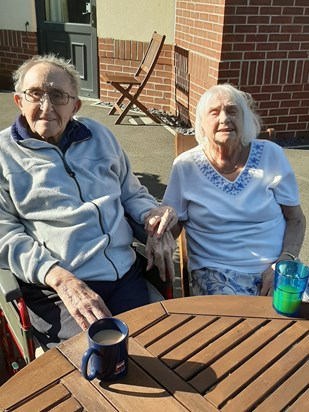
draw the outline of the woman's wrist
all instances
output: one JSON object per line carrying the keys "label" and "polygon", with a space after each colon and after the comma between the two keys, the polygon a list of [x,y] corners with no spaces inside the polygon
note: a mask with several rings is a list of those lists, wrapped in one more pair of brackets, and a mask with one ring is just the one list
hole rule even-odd
{"label": "woman's wrist", "polygon": [[282,251],[278,259],[277,260],[277,261],[286,260],[298,260],[298,257],[291,253],[287,251]]}

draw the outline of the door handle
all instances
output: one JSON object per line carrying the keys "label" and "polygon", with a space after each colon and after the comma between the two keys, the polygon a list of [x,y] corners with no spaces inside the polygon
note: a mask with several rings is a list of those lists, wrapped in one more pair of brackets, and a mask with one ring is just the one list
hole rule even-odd
{"label": "door handle", "polygon": [[88,1],[85,5],[86,9],[83,13],[82,11],[82,15],[92,14],[91,13],[91,3],[89,2]]}

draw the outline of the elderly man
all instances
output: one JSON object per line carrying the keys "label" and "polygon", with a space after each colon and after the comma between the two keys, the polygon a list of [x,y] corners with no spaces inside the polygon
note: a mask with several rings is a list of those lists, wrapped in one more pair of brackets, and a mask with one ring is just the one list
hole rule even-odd
{"label": "elderly man", "polygon": [[166,228],[164,254],[157,251],[154,260],[159,263],[161,275],[165,276],[165,264],[172,274],[171,253],[173,246],[168,229],[177,221],[173,208],[165,207],[158,208],[158,204],[134,175],[127,156],[109,129],[92,119],[74,117],[82,105],[78,96],[80,77],[74,66],[63,59],[50,55],[35,57],[21,65],[14,75],[15,91],[14,100],[21,113],[12,126],[1,132],[0,141],[0,266],[9,269],[18,277],[39,340],[48,346],[52,346],[86,328],[96,319],[125,311],[149,303],[148,293],[143,273],[145,268],[131,246],[133,234],[125,216],[129,216],[136,222],[152,228],[152,236],[149,242],[150,254],[153,259],[154,243]]}

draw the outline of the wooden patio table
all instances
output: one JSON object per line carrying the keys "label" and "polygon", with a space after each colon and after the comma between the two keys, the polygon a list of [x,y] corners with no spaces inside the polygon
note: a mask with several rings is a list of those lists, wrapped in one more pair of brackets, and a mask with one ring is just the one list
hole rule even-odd
{"label": "wooden patio table", "polygon": [[112,383],[95,380],[89,382],[80,375],[80,360],[87,347],[86,332],[80,334],[44,354],[19,372],[0,388],[0,410],[19,411],[94,411],[146,411],[204,411],[263,411],[309,411],[309,303],[303,303],[300,317],[296,319],[279,316],[272,307],[272,299],[268,297],[210,296],[174,299],[152,304],[124,313],[118,316],[128,324],[130,332],[129,345],[129,373],[121,381]]}

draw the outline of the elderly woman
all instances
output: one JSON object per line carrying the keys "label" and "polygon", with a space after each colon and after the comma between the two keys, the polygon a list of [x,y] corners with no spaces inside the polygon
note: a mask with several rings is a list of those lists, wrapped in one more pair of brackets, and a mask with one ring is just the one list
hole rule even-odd
{"label": "elderly woman", "polygon": [[251,96],[235,88],[229,84],[220,84],[212,87],[203,94],[197,107],[196,118],[196,139],[199,146],[182,154],[175,160],[166,192],[162,203],[176,208],[179,222],[175,230],[175,237],[179,234],[183,225],[186,231],[189,264],[192,280],[192,289],[194,294],[268,295],[272,293],[274,270],[274,263],[283,259],[291,259],[300,252],[305,232],[305,218],[301,210],[296,179],[282,148],[273,142],[257,139],[260,132],[260,124]]}
{"label": "elderly woman", "polygon": [[[127,156],[109,129],[94,120],[74,117],[82,105],[78,96],[80,77],[74,66],[62,59],[49,54],[48,56],[36,56],[22,65],[14,74],[15,90],[14,100],[22,113],[12,126],[0,133],[0,264],[2,268],[10,269],[19,279],[34,327],[41,342],[49,347],[79,332],[97,319],[149,303],[148,292],[143,274],[145,268],[131,246],[133,235],[125,215],[142,225],[146,218],[151,222],[161,221],[158,231],[159,236],[175,218],[172,208],[163,207],[158,209],[158,203],[139,182],[133,173]],[[170,265],[168,252],[162,264]]]}

